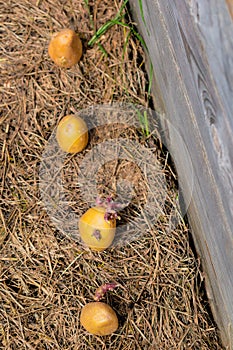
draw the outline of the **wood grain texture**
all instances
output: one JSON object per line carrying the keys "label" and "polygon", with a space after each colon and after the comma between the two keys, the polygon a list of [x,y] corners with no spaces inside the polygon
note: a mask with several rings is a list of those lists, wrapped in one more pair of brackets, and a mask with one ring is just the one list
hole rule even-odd
{"label": "wood grain texture", "polygon": [[[130,0],[132,10],[148,48],[149,54],[153,64],[157,88],[154,93],[159,89],[162,101],[161,106],[168,119],[179,132],[185,142],[191,158],[194,172],[194,186],[192,199],[188,212],[189,218],[197,248],[202,258],[203,267],[206,273],[206,282],[210,303],[224,343],[229,349],[233,349],[233,197],[233,34],[233,23],[225,0],[143,0],[143,22],[138,1]],[[184,153],[178,140],[169,132],[167,136],[171,153],[175,161],[181,186],[184,192],[184,197],[189,188],[189,171]]]}

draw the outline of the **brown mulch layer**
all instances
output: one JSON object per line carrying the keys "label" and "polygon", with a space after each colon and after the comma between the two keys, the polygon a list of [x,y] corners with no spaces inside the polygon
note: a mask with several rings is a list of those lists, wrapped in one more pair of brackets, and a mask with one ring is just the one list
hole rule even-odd
{"label": "brown mulch layer", "polygon": [[[151,149],[159,160],[166,178],[168,198],[157,222],[137,239],[118,248],[112,248],[100,253],[89,251],[57,229],[43,206],[39,190],[39,169],[43,152],[53,131],[62,117],[93,105],[117,103],[131,103],[148,106],[148,80],[145,70],[145,55],[140,42],[124,25],[114,25],[99,38],[99,42],[91,46],[87,44],[97,29],[116,16],[123,2],[111,0],[94,1],[74,0],[4,0],[0,0],[0,92],[1,141],[0,258],[0,349],[70,349],[152,349],[222,349],[216,326],[212,318],[206,296],[199,258],[195,255],[187,221],[180,218],[178,224],[172,226],[172,218],[177,207],[177,179],[167,160],[168,154],[155,139],[148,140],[137,129],[97,130],[90,140],[89,149],[112,133],[131,139]],[[119,319],[119,328],[114,335],[103,337],[90,335],[80,326],[79,317],[82,306],[93,299],[95,289],[103,283],[113,281],[118,283],[116,290],[108,294],[105,299],[117,312]],[[143,175],[135,164],[122,159],[117,165],[113,162],[108,163],[98,169],[98,192],[114,196],[117,181],[123,178],[126,184],[132,181],[138,202],[143,202],[147,189]],[[84,47],[83,55],[79,64],[67,70],[56,67],[48,57],[47,48],[52,33],[66,27],[72,27],[80,34]],[[78,207],[80,198],[77,187],[78,158],[74,156],[68,159],[63,173],[64,185],[77,212],[83,211],[85,207]],[[130,23],[130,16],[126,8],[121,22]],[[74,176],[65,176],[72,172]]]}

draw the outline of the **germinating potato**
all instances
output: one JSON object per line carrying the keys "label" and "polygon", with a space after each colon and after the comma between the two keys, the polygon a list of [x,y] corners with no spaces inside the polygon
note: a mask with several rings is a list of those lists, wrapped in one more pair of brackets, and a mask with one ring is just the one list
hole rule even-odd
{"label": "germinating potato", "polygon": [[84,243],[89,247],[94,250],[98,251],[102,251],[110,246],[114,238],[116,230],[116,219],[113,217],[106,220],[106,208],[100,206],[96,206],[89,209],[81,216],[78,223],[80,235]]}

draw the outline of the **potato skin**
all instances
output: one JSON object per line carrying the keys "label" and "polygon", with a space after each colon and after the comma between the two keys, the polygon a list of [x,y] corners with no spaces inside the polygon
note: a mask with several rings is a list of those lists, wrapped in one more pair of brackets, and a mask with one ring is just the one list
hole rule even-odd
{"label": "potato skin", "polygon": [[[110,246],[114,238],[116,230],[116,220],[114,219],[107,221],[104,218],[104,216],[106,211],[105,207],[97,206],[89,209],[81,216],[78,223],[80,235],[84,243],[89,247],[94,250],[98,251],[102,251]],[[97,233],[95,236],[95,231]]]}
{"label": "potato skin", "polygon": [[52,37],[49,44],[48,51],[50,57],[54,63],[60,67],[69,68],[79,62],[82,55],[82,43],[79,37],[73,30],[69,29],[64,29],[59,32],[55,33]]}
{"label": "potato skin", "polygon": [[118,329],[118,319],[116,314],[114,310],[107,304],[103,302],[90,302],[83,307],[81,311],[80,320],[81,325],[90,333],[96,335],[103,336],[110,335]]}
{"label": "potato skin", "polygon": [[56,137],[59,145],[62,150],[69,153],[77,153],[82,151],[86,146],[88,142],[88,129],[85,121],[81,118],[75,115],[67,115],[62,119],[58,125],[56,133]]}

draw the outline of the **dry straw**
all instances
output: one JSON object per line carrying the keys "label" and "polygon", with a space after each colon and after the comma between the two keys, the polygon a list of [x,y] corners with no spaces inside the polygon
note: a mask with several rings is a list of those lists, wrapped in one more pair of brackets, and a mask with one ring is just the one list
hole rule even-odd
{"label": "dry straw", "polygon": [[[129,27],[130,19],[125,5],[118,22],[108,28],[93,45],[87,45],[99,29],[117,16],[123,2],[111,0],[95,1],[72,0],[68,1],[20,0],[0,0],[0,62],[1,160],[1,189],[0,216],[1,220],[0,289],[0,348],[9,350],[18,349],[63,349],[117,349],[121,350],[158,349],[222,349],[216,327],[211,316],[204,289],[204,278],[200,268],[200,263],[192,248],[189,229],[185,221],[180,220],[176,227],[171,228],[171,218],[176,207],[177,180],[170,163],[168,154],[154,138],[146,139],[144,135],[129,129],[108,130],[109,133],[117,133],[150,147],[162,163],[168,186],[168,198],[160,218],[152,229],[145,232],[140,239],[119,249],[111,249],[103,253],[96,253],[81,249],[78,244],[55,229],[41,202],[38,185],[39,178],[38,171],[43,150],[58,121],[65,115],[94,104],[117,102],[131,102],[146,106],[148,102],[148,81],[145,72],[145,59],[140,40]],[[100,284],[115,281],[119,284],[116,291],[109,293],[106,299],[118,313],[120,328],[114,335],[103,338],[89,335],[80,325],[79,318],[81,307],[93,298],[93,293]],[[70,25],[79,32],[85,47],[81,63],[66,71],[56,67],[48,57],[47,46],[52,33]],[[110,164],[99,170],[99,191],[114,191],[114,183],[122,174],[126,175],[130,167],[123,161],[116,169],[116,164]],[[79,203],[78,185],[75,181],[79,170],[77,160],[74,156],[67,159],[65,170],[69,176],[65,177],[67,194],[72,202]],[[90,147],[107,135],[105,129],[93,132]],[[143,200],[143,189],[136,174],[134,179],[139,197]],[[137,174],[132,164],[131,172]]]}

